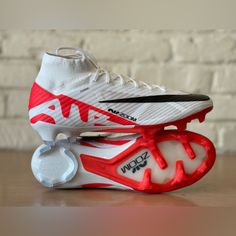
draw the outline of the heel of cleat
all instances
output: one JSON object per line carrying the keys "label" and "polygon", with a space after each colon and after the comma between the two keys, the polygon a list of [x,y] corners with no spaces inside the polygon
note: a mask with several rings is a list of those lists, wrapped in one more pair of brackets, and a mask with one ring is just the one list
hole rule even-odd
{"label": "heel of cleat", "polygon": [[72,152],[64,147],[56,145],[52,146],[48,146],[44,144],[37,148],[33,155],[31,163],[32,170],[35,177],[43,186],[48,187],[57,187],[61,185],[70,181],[74,177],[76,173],[78,168],[78,164],[76,158]]}

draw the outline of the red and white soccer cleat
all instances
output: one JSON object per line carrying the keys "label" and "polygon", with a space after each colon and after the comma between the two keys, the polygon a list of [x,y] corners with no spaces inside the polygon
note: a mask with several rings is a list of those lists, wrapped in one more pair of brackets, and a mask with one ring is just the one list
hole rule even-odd
{"label": "red and white soccer cleat", "polygon": [[45,53],[43,58],[42,65],[35,82],[32,87],[29,104],[29,116],[31,125],[39,134],[44,141],[54,142],[58,133],[62,133],[70,137],[75,137],[84,132],[98,131],[101,132],[118,132],[139,133],[148,138],[152,138],[157,131],[162,130],[167,126],[172,125],[177,126],[180,130],[184,130],[187,123],[194,119],[204,120],[205,114],[212,109],[213,104],[210,98],[206,95],[190,94],[178,91],[169,90],[157,85],[152,85],[123,76],[109,72],[99,67],[95,59],[88,53],[80,49],[73,49],[73,55],[60,55],[60,53],[65,47],[57,50],[56,54]]}
{"label": "red and white soccer cleat", "polygon": [[215,150],[213,144],[205,137],[195,133],[187,131],[167,130],[169,131],[161,131],[152,139],[148,141],[138,134],[117,139],[80,139],[70,142],[67,140],[59,140],[54,143],[54,146],[41,145],[35,152],[32,159],[32,168],[34,175],[39,182],[46,187],[63,188],[111,188],[129,190],[136,190],[145,192],[156,193],[165,192],[181,188],[192,184],[200,179],[210,170],[214,163],[215,159]]}

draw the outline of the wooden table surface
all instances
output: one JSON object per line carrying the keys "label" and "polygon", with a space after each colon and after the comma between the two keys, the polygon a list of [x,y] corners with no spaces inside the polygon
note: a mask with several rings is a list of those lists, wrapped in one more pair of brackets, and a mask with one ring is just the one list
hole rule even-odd
{"label": "wooden table surface", "polygon": [[53,190],[42,187],[35,179],[31,172],[30,162],[32,153],[10,152],[0,152],[0,206],[236,206],[236,157],[218,157],[214,167],[203,179],[193,185],[183,189],[164,194],[147,194],[131,191],[109,190],[96,189],[96,190],[87,189],[79,190]]}

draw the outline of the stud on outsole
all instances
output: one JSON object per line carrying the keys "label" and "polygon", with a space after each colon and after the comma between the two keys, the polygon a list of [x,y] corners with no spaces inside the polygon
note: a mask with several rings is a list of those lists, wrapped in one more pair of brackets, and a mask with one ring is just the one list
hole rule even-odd
{"label": "stud on outsole", "polygon": [[182,145],[183,145],[185,150],[188,155],[188,156],[191,160],[195,159],[196,155],[195,155],[194,151],[191,146],[190,143],[186,142],[187,143],[182,143]]}
{"label": "stud on outsole", "polygon": [[182,143],[183,147],[188,155],[188,156],[191,160],[195,159],[196,155],[193,149],[192,148],[192,147],[187,136],[185,135],[179,135],[178,138],[181,143]]}
{"label": "stud on outsole", "polygon": [[172,181],[172,185],[173,185],[186,181],[188,179],[187,176],[187,175],[184,169],[183,161],[180,161],[180,160],[176,162],[176,174],[174,180]]}
{"label": "stud on outsole", "polygon": [[141,183],[140,184],[140,189],[145,190],[150,189],[152,185],[151,176],[151,168],[147,168],[146,170],[145,168],[143,179]]}
{"label": "stud on outsole", "polygon": [[187,126],[187,121],[186,123],[182,123],[176,124],[176,126],[179,131],[183,131],[186,130]]}
{"label": "stud on outsole", "polygon": [[150,146],[149,149],[150,150],[158,165],[161,169],[165,169],[167,167],[167,163],[165,159],[160,151],[156,145],[154,141],[152,141]]}
{"label": "stud on outsole", "polygon": [[198,118],[199,122],[201,123],[205,121],[206,114],[200,114]]}

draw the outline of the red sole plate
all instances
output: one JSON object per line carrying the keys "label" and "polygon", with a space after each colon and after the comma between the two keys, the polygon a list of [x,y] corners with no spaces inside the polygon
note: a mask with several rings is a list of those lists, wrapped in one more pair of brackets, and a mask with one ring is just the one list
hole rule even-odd
{"label": "red sole plate", "polygon": [[[185,187],[194,183],[200,179],[210,170],[214,163],[216,154],[214,146],[210,140],[203,136],[192,132],[186,131],[169,130],[167,131],[161,131],[151,139],[148,140],[141,137],[137,139],[137,141],[127,149],[116,156],[109,160],[83,154],[80,155],[83,166],[87,171],[107,178],[136,190],[151,193],[157,193],[166,192]],[[156,165],[159,169],[159,171],[166,171],[169,167],[169,161],[161,150],[159,145],[170,141],[177,142],[181,144],[188,160],[179,158],[177,158],[171,168],[174,170],[174,175],[166,181],[162,183],[158,183],[158,180],[153,181],[153,177],[154,173],[153,168],[145,167],[143,160],[135,173],[142,173],[142,176],[139,175],[139,180],[132,178],[130,174],[127,176],[122,172],[127,173],[130,167],[128,164],[125,168],[124,164],[131,160],[130,165],[134,162],[133,156],[137,156],[139,152],[145,153],[144,150],[148,150],[149,160],[155,160]],[[204,157],[190,174],[185,168],[186,162],[192,163],[198,159],[198,153],[195,153],[193,146],[194,145],[204,150]],[[177,155],[173,148],[173,156]],[[141,155],[138,156],[141,162]],[[143,171],[139,171],[141,167]]]}
{"label": "red sole plate", "polygon": [[102,129],[98,131],[101,132],[109,132],[128,133],[138,133],[142,135],[143,137],[148,139],[151,138],[158,132],[165,129],[165,127],[170,126],[176,126],[179,131],[181,131],[186,130],[187,124],[188,122],[189,124],[192,120],[197,119],[200,121],[198,122],[202,122],[205,120],[206,114],[210,112],[213,108],[212,106],[201,111],[179,120],[174,121],[166,123],[154,125],[136,125],[136,126],[132,128],[128,128]]}

